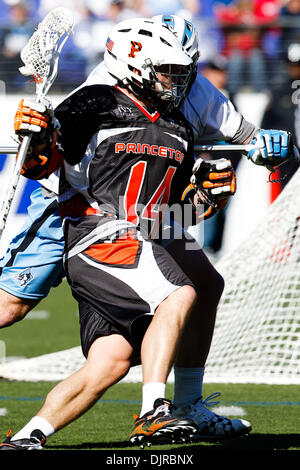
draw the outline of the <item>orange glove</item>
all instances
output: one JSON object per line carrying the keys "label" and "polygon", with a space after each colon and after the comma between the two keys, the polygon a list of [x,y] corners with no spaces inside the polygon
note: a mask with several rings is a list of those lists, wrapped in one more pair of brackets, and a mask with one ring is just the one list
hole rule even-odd
{"label": "orange glove", "polygon": [[52,173],[63,165],[63,153],[60,147],[55,140],[47,150],[47,156],[36,153],[28,153],[22,167],[21,173],[24,177],[35,180],[46,178]]}
{"label": "orange glove", "polygon": [[16,134],[21,135],[25,135],[29,132],[39,133],[43,129],[47,129],[50,118],[50,113],[45,104],[39,103],[32,101],[22,99],[19,104],[15,117],[14,122],[14,127]]}
{"label": "orange glove", "polygon": [[236,190],[236,176],[230,160],[223,158],[216,160],[210,160],[206,161],[199,157],[195,163],[193,169],[193,174],[191,178],[191,183],[184,191],[181,198],[183,202],[189,201],[194,207],[196,217],[198,222],[203,219],[207,219],[226,206],[229,197],[234,195]]}
{"label": "orange glove", "polygon": [[15,117],[14,124],[15,133],[22,139],[27,133],[32,133],[31,143],[24,163],[21,172],[22,175],[31,179],[39,179],[47,177],[56,169],[60,167],[62,163],[62,152],[57,142],[59,131],[59,123],[54,117],[52,107],[48,101],[44,99],[43,103],[38,103],[30,100],[22,99],[19,104]]}

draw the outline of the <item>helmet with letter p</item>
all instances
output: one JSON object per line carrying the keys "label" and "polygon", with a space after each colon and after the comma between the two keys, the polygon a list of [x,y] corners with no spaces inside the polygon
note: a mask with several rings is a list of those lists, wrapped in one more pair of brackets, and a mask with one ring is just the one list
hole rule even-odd
{"label": "helmet with letter p", "polygon": [[114,26],[107,39],[104,57],[104,61],[108,70],[120,83],[138,96],[144,97],[154,103],[163,102],[167,106],[172,105],[176,106],[185,97],[191,78],[193,67],[193,61],[183,48],[169,27],[159,22],[146,18],[134,18],[122,22]]}

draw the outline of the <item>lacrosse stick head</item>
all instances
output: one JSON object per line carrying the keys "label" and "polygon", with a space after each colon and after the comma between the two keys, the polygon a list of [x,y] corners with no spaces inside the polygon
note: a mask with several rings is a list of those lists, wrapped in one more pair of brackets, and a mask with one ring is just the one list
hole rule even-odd
{"label": "lacrosse stick head", "polygon": [[[46,15],[21,52],[21,59],[25,65],[19,69],[22,74],[26,76],[33,76],[37,84],[41,88],[45,87],[47,82],[47,89],[50,87],[56,77],[58,56],[65,42],[73,30],[74,26],[74,18],[72,12],[63,7],[55,9]],[[49,80],[49,75],[52,68],[53,76]],[[44,96],[47,90],[43,90]]]}

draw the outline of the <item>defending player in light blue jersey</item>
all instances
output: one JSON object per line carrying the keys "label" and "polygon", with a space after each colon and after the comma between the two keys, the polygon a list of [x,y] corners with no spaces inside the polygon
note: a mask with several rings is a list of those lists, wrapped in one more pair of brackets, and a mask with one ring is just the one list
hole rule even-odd
{"label": "defending player in light blue jersey", "polygon": [[[63,274],[62,257],[62,249],[63,237],[56,199],[43,194],[43,188],[37,188],[31,195],[31,204],[28,209],[28,214],[26,222],[22,229],[10,243],[10,248],[4,256],[2,261],[3,265],[1,276],[1,284],[7,291],[13,295],[19,294],[22,298],[39,300],[47,296],[51,288],[57,286],[60,282]],[[49,261],[47,245],[51,244],[51,258]],[[49,265],[51,265],[51,276],[49,276]]]}
{"label": "defending player in light blue jersey", "polygon": [[[191,416],[198,424],[201,434],[201,439],[212,438],[218,439],[235,437],[248,434],[251,429],[250,423],[240,419],[231,420],[217,415],[207,408],[209,401],[202,401],[202,388],[204,369],[213,334],[217,306],[223,289],[223,280],[199,247],[189,252],[182,247],[191,236],[184,231],[184,238],[170,241],[167,249],[182,269],[194,283],[198,297],[192,315],[198,319],[198,329],[190,328],[188,323],[185,331],[189,337],[190,350],[189,367],[184,366],[188,357],[182,358],[182,367],[179,360],[175,371],[175,395],[174,399],[178,415]],[[39,205],[39,211],[36,219],[29,219],[27,226],[11,244],[5,257],[2,261],[2,274],[0,278],[0,327],[7,326],[15,321],[22,319],[49,291],[44,286],[51,287],[58,284],[62,276],[62,266],[63,240],[55,195],[57,192],[58,174],[49,179],[41,182],[43,190],[39,190],[33,195],[32,204],[29,213],[35,213],[34,205]],[[284,131],[267,131],[256,129],[254,125],[246,121],[229,100],[201,75],[198,74],[181,109],[192,128],[197,142],[223,141],[242,144],[258,142],[257,151],[249,153],[248,157],[256,164],[272,168],[290,158],[292,146],[290,134]],[[198,59],[198,49],[196,33],[193,24],[177,16],[160,16],[153,19],[167,25],[176,35],[185,50],[193,60],[195,75]],[[115,80],[103,64],[99,64],[90,75],[82,86],[97,84],[115,85]],[[217,161],[208,162],[198,159],[194,167],[194,182],[200,186],[203,182],[203,175],[207,176],[212,171],[219,171]],[[31,250],[43,250],[45,262],[32,267]],[[223,197],[228,199],[234,192],[225,185],[220,189],[213,188],[210,193],[211,197],[224,191]],[[24,276],[24,283],[13,281]],[[50,229],[53,223],[56,230]],[[30,232],[32,241],[27,237]]]}

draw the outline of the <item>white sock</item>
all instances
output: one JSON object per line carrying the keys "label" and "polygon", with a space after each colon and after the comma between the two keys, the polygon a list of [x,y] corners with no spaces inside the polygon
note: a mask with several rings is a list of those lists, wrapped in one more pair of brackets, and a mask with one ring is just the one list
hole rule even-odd
{"label": "white sock", "polygon": [[53,434],[55,431],[51,424],[46,420],[43,418],[39,416],[35,416],[15,435],[11,439],[12,441],[20,439],[29,438],[32,431],[36,429],[37,429],[41,430],[43,434],[47,437]]}
{"label": "white sock", "polygon": [[165,394],[166,384],[164,383],[158,383],[154,382],[156,383],[148,383],[144,385],[143,384],[142,395],[142,408],[140,414],[140,416],[142,416],[149,411],[153,409],[153,405],[155,400],[158,398],[165,398]]}
{"label": "white sock", "polygon": [[202,390],[205,367],[193,368],[182,368],[174,367],[174,405],[178,407],[195,400],[201,396],[202,396]]}

